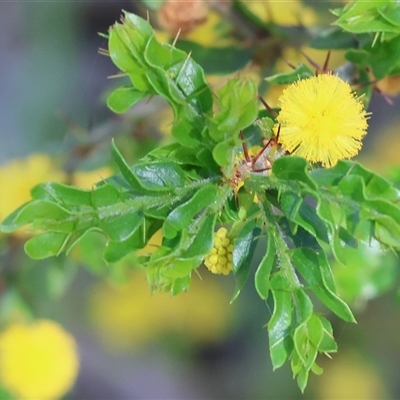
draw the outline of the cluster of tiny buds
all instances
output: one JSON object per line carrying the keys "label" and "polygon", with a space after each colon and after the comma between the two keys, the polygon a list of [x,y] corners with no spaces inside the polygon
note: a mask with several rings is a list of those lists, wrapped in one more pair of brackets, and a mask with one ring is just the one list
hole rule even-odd
{"label": "cluster of tiny buds", "polygon": [[215,274],[219,274],[228,275],[233,268],[232,258],[233,244],[227,236],[228,232],[226,228],[222,227],[215,233],[213,247],[209,253],[205,257],[204,264],[211,272]]}

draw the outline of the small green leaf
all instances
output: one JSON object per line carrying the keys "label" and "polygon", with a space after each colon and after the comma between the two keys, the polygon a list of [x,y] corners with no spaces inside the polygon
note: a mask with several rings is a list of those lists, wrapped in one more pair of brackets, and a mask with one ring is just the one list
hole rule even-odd
{"label": "small green leaf", "polygon": [[350,322],[355,322],[354,316],[346,303],[337,295],[334,283],[332,272],[325,255],[307,248],[299,248],[293,250],[292,259],[297,269],[306,281],[315,294],[328,308],[345,321]]}
{"label": "small green leaf", "polygon": [[[217,215],[215,214],[211,214],[202,219],[200,226],[196,226],[196,231],[191,233],[194,237],[193,241],[186,251],[182,254],[182,258],[191,258],[197,256],[202,256],[209,252],[213,246],[214,238],[214,234]],[[192,230],[190,225],[188,230]]]}
{"label": "small green leaf", "polygon": [[340,50],[346,50],[350,48],[355,48],[358,44],[358,38],[353,34],[342,30],[336,27],[331,27],[321,32],[318,36],[317,36],[310,41],[310,47],[318,49],[322,49],[331,50],[335,49]]}
{"label": "small green leaf", "polygon": [[267,300],[268,298],[270,287],[270,276],[275,260],[275,256],[276,250],[272,239],[268,239],[266,253],[260,263],[255,274],[255,286],[257,291],[259,295],[263,300]]}
{"label": "small green leaf", "polygon": [[165,222],[172,226],[176,230],[181,230],[188,226],[193,219],[203,210],[212,203],[215,199],[217,191],[216,187],[213,185],[206,185],[199,189],[189,200],[175,208],[168,216]]}
{"label": "small green leaf", "polygon": [[257,226],[255,220],[250,220],[243,226],[239,233],[234,239],[234,245],[232,254],[233,258],[233,270],[235,278],[235,290],[231,302],[233,302],[239,295],[248,277],[255,248],[257,244],[257,240],[260,230]]}
{"label": "small green leaf", "polygon": [[205,74],[222,74],[224,75],[232,73],[245,67],[252,60],[252,52],[250,48],[246,47],[231,46],[227,47],[205,47],[198,43],[186,40],[179,40],[176,47],[191,54],[204,69]]}
{"label": "small green leaf", "polygon": [[[271,289],[274,301],[274,308],[272,316],[268,324],[269,343],[271,360],[274,370],[282,366],[292,351],[293,345],[291,337],[291,327],[292,305],[291,292],[287,290],[277,289],[278,290]],[[274,276],[272,283],[273,287],[275,283],[278,286],[289,286],[280,273]]]}
{"label": "small green leaf", "polygon": [[108,237],[111,241],[121,242],[126,240],[142,225],[144,218],[142,213],[133,210],[131,211],[111,218],[105,219],[100,221],[99,226]]}
{"label": "small green leaf", "polygon": [[284,85],[293,83],[297,81],[315,76],[315,72],[310,69],[309,67],[302,63],[299,63],[297,67],[293,71],[289,72],[281,73],[265,78],[268,83],[275,85]]}
{"label": "small green leaf", "polygon": [[45,232],[34,237],[28,240],[25,244],[24,248],[29,257],[33,259],[42,259],[58,255],[62,252],[65,247],[69,237],[68,235],[62,233],[50,232]]}
{"label": "small green leaf", "polygon": [[33,222],[37,219],[43,219],[50,221],[53,219],[68,218],[70,214],[67,210],[56,204],[49,201],[34,200],[21,206],[6,218],[0,225],[0,230],[4,232],[11,232],[25,225]]}
{"label": "small green leaf", "polygon": [[337,345],[333,336],[333,330],[330,322],[325,318],[321,316],[319,317],[322,323],[323,327],[323,332],[324,334],[322,339],[319,345],[319,351],[326,353],[336,352],[337,350]]}
{"label": "small green leaf", "polygon": [[309,188],[313,190],[317,189],[316,183],[312,179],[308,171],[308,166],[307,162],[304,158],[293,156],[286,156],[278,159],[273,163],[272,172],[277,178],[282,180],[289,181],[300,182],[304,184]]}
{"label": "small green leaf", "polygon": [[287,191],[281,194],[280,202],[283,212],[288,219],[298,224],[314,236],[326,243],[330,242],[328,235],[326,223],[319,218],[315,208],[308,203],[313,199],[305,199],[291,192]]}
{"label": "small green leaf", "polygon": [[298,289],[293,292],[293,302],[295,307],[296,313],[296,324],[300,325],[307,322],[311,318],[313,311],[313,305],[310,299],[302,289]]}
{"label": "small green leaf", "polygon": [[123,113],[149,94],[147,92],[139,91],[132,87],[119,87],[112,92],[107,99],[107,105],[113,112],[118,113]]}
{"label": "small green leaf", "polygon": [[170,191],[178,187],[182,187],[188,183],[184,171],[176,163],[167,161],[157,161],[151,162],[144,163],[140,162],[134,165],[131,170],[139,183],[143,188],[149,191]]}

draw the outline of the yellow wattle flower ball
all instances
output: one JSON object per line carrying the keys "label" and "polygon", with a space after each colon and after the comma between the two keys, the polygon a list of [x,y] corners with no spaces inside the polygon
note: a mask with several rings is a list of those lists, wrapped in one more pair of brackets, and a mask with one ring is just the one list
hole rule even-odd
{"label": "yellow wattle flower ball", "polygon": [[352,90],[349,84],[337,76],[330,74],[322,74],[310,78],[298,81],[288,86],[283,92],[278,101],[281,110],[277,118],[281,126],[279,141],[283,148],[292,154],[300,156],[312,162],[321,162],[323,166],[328,167],[334,166],[339,160],[354,157],[362,147],[362,139],[366,133],[368,114],[365,110],[363,104]]}
{"label": "yellow wattle flower ball", "polygon": [[233,268],[232,257],[233,245],[227,235],[228,232],[226,228],[219,228],[215,235],[213,248],[211,250],[205,257],[204,264],[211,272],[215,274],[219,274],[228,275]]}
{"label": "yellow wattle flower ball", "polygon": [[8,326],[0,333],[0,381],[5,388],[19,399],[39,400],[50,399],[58,399],[68,392],[76,380],[79,364],[76,343],[72,335],[67,332],[57,323],[49,320],[39,320],[30,325],[15,323]]}

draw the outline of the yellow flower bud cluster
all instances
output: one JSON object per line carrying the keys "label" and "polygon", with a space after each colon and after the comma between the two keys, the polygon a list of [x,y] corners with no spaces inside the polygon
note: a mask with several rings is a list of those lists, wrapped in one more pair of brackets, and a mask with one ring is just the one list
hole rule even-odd
{"label": "yellow flower bud cluster", "polygon": [[219,274],[228,275],[233,268],[232,258],[233,244],[227,236],[228,232],[226,228],[219,228],[215,235],[213,248],[211,250],[205,257],[204,264],[211,272],[215,274]]}

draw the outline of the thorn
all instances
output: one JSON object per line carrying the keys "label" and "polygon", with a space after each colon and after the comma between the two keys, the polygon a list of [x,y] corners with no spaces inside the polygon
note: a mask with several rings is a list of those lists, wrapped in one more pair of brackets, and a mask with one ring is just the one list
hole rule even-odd
{"label": "thorn", "polygon": [[119,73],[114,75],[112,75],[108,76],[107,79],[111,79],[123,77],[127,76],[129,74],[122,72]]}
{"label": "thorn", "polygon": [[276,143],[280,142],[279,141],[280,132],[281,128],[281,124],[279,124],[278,127],[278,129],[275,140],[276,140]]}
{"label": "thorn", "polygon": [[180,27],[173,41],[172,46],[174,48],[177,42],[181,32],[181,31]]}
{"label": "thorn", "polygon": [[296,69],[296,67],[285,59],[282,60],[285,62],[286,66],[287,65],[294,70]]}
{"label": "thorn", "polygon": [[150,24],[150,18],[149,11],[150,10],[146,9],[146,19],[149,24]]}
{"label": "thorn", "polygon": [[317,71],[321,71],[321,67],[315,62],[306,54],[302,51],[301,52],[301,53],[311,65],[317,69]]}
{"label": "thorn", "polygon": [[322,72],[326,73],[327,72],[329,71],[328,66],[329,61],[330,59],[331,51],[329,50],[326,57],[325,61],[322,68]]}
{"label": "thorn", "polygon": [[109,51],[107,49],[99,48],[98,51],[99,54],[104,56],[108,56],[109,58],[110,54]]}
{"label": "thorn", "polygon": [[246,145],[244,136],[243,131],[240,131],[240,135],[242,142],[242,146],[246,162],[251,162],[251,159],[249,155],[247,145]]}
{"label": "thorn", "polygon": [[261,102],[271,115],[272,115],[276,117],[278,115],[276,111],[271,108],[261,96],[258,96],[258,97]]}

